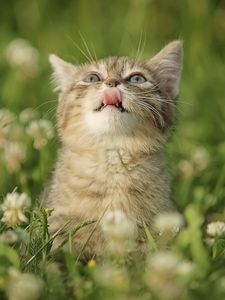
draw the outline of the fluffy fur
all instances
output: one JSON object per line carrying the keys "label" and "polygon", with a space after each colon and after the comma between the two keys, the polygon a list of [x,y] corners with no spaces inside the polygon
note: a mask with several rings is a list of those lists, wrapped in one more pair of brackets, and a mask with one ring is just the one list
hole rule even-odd
{"label": "fluffy fur", "polygon": [[[154,216],[173,207],[169,195],[169,185],[162,151],[175,117],[176,104],[174,100],[178,93],[178,88],[182,64],[182,45],[180,41],[174,41],[161,50],[156,56],[146,62],[125,57],[112,57],[77,66],[66,62],[54,55],[49,56],[54,70],[54,79],[56,87],[60,92],[57,114],[57,123],[59,136],[62,144],[58,154],[58,158],[52,180],[46,192],[46,206],[54,209],[50,220],[50,229],[53,233],[68,220],[78,223],[88,219],[98,220],[103,214],[105,210],[122,210],[134,226],[134,236],[140,244],[145,245],[145,236],[143,228],[143,221],[154,232],[153,220]],[[104,253],[106,243],[99,224],[84,250],[83,258],[88,259],[94,255],[100,258]],[[104,90],[112,88],[107,85],[107,80],[116,79],[117,87],[122,95],[122,105],[125,111],[121,112],[116,107],[109,105],[100,111],[104,95]],[[75,254],[79,254],[93,227],[89,225],[79,231],[72,241]],[[133,83],[128,80],[134,73],[146,79],[141,83]],[[93,73],[98,75],[100,80],[96,82],[87,82],[84,78]],[[55,242],[55,248],[60,241],[59,237]]]}

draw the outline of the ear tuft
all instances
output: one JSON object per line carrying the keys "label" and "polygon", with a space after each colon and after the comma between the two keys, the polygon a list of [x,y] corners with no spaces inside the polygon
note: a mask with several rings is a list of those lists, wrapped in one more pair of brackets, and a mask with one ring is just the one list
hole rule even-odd
{"label": "ear tuft", "polygon": [[177,40],[170,43],[166,46],[148,62],[148,64],[155,74],[161,89],[169,98],[174,98],[178,95],[179,91],[179,85],[180,77],[182,69],[183,57],[183,49],[181,41]]}
{"label": "ear tuft", "polygon": [[53,81],[55,86],[55,90],[64,91],[68,89],[71,85],[73,81],[75,73],[76,68],[74,65],[63,60],[57,56],[53,54],[50,54],[49,57],[49,61],[51,64],[54,72],[53,73]]}

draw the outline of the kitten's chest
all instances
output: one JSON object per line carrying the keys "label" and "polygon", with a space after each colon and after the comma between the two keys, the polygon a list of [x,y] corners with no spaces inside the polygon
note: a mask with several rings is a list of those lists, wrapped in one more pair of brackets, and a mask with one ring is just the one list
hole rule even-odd
{"label": "kitten's chest", "polygon": [[122,150],[107,149],[104,153],[101,158],[97,167],[97,172],[99,179],[105,183],[106,193],[109,192],[121,193],[126,192],[128,186],[132,185],[132,180],[134,169],[138,167],[135,162],[135,158],[129,153]]}
{"label": "kitten's chest", "polygon": [[97,215],[105,209],[109,204],[114,209],[122,209],[125,211],[136,210],[142,198],[147,198],[147,190],[149,190],[149,185],[150,181],[148,169],[148,162],[143,159],[139,156],[138,158],[128,152],[121,150],[108,149],[103,151],[99,151],[97,155],[71,157],[66,157],[67,172],[58,172],[58,181],[64,182],[64,186],[59,191],[63,194],[61,198],[67,201],[67,206],[71,212],[75,209],[77,211],[87,212],[91,211]]}
{"label": "kitten's chest", "polygon": [[111,203],[114,208],[125,208],[125,206],[129,206],[129,202],[131,198],[135,198],[135,190],[139,190],[143,189],[144,182],[147,182],[148,178],[142,178],[142,175],[141,175],[143,167],[140,163],[134,156],[127,152],[120,150],[108,149],[102,154],[101,158],[96,167],[95,180],[90,189],[94,188],[94,189],[98,188],[99,191],[102,191],[101,196],[103,203]]}

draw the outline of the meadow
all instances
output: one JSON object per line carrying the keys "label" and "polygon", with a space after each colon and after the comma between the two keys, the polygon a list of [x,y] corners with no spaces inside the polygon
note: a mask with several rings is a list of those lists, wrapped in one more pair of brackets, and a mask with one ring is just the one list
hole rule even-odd
{"label": "meadow", "polygon": [[[0,204],[0,300],[21,300],[105,299],[176,300],[209,299],[218,300],[225,299],[225,97],[225,3],[221,0],[174,0],[106,1],[70,0],[65,1],[25,0],[10,0],[1,4],[0,15]],[[48,60],[49,53],[54,53],[73,63],[86,62],[87,47],[100,58],[111,55],[127,55],[134,56],[139,48],[144,59],[150,57],[173,39],[182,39],[184,47],[184,65],[177,108],[177,121],[166,149],[166,154],[171,177],[172,197],[178,209],[178,214],[160,216],[157,221],[161,234],[154,240],[147,227],[146,232],[149,243],[149,253],[146,261],[141,260],[135,247],[126,236],[126,224],[118,217],[116,238],[113,228],[108,233],[115,241],[113,250],[106,258],[104,264],[99,264],[93,259],[84,267],[71,252],[71,239],[82,226],[88,226],[90,219],[70,230],[64,243],[65,249],[51,255],[51,245],[56,235],[62,230],[51,236],[48,231],[48,219],[52,208],[42,206],[41,192],[51,175],[59,145],[55,125],[55,115],[58,96],[51,90],[51,70]],[[132,263],[125,262],[128,252],[132,257]],[[174,226],[181,229],[174,234]]]}

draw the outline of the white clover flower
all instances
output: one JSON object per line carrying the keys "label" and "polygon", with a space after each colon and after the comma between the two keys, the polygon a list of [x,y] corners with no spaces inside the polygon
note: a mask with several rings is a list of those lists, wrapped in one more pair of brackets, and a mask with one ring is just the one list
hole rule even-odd
{"label": "white clover flower", "polygon": [[18,236],[13,230],[9,229],[5,231],[1,234],[0,235],[0,242],[2,242],[8,244],[12,244],[18,241]]}
{"label": "white clover flower", "polygon": [[119,289],[127,287],[128,283],[127,273],[126,273],[124,269],[118,267],[118,266],[106,264],[102,266],[99,266],[96,270],[95,275],[94,273],[95,278],[99,285],[107,287],[111,287]]}
{"label": "white clover flower", "polygon": [[176,274],[180,275],[181,276],[188,276],[192,275],[195,270],[194,264],[192,262],[188,261],[181,261],[177,267],[176,270]]}
{"label": "white clover flower", "polygon": [[8,141],[21,141],[22,138],[24,133],[23,129],[21,125],[17,123],[16,123],[9,125],[5,127],[6,131],[7,129]]}
{"label": "white clover flower", "polygon": [[181,258],[174,253],[173,252],[165,251],[159,251],[151,256],[148,265],[149,263],[149,267],[155,271],[164,272],[172,272],[177,268],[181,261]]}
{"label": "white clover flower", "polygon": [[47,143],[48,140],[54,137],[54,132],[53,127],[50,121],[43,119],[40,120],[36,120],[31,122],[27,128],[27,131],[26,129],[27,134],[34,138],[34,145],[33,143],[34,148],[39,150],[43,148]]}
{"label": "white clover flower", "polygon": [[12,192],[14,193],[9,193],[7,194],[1,207],[4,213],[2,218],[2,222],[6,223],[9,226],[14,226],[23,222],[27,222],[28,220],[24,214],[25,210],[30,206],[30,201],[31,203],[29,196],[25,193],[20,194],[16,192]]}
{"label": "white clover flower", "polygon": [[180,213],[176,212],[164,212],[155,217],[155,225],[156,227],[160,232],[171,231],[175,233],[177,233],[182,226],[184,225],[184,221],[183,217]]}
{"label": "white clover flower", "polygon": [[9,64],[14,67],[19,67],[29,76],[34,76],[38,73],[39,69],[39,63],[38,65],[39,58],[39,54],[36,48],[32,47],[30,43],[30,42],[27,41],[19,38],[14,40],[9,44],[5,50],[5,57]]}
{"label": "white clover flower", "polygon": [[213,237],[216,237],[225,236],[225,222],[217,221],[218,222],[213,222],[208,224],[206,230],[207,234]]}
{"label": "white clover flower", "polygon": [[13,113],[7,109],[3,108],[4,109],[0,109],[0,127],[3,127],[13,122],[16,118],[14,114],[15,113]]}
{"label": "white clover flower", "polygon": [[110,211],[106,213],[102,219],[101,224],[105,239],[107,248],[110,255],[114,255],[123,256],[130,252],[134,246],[134,240],[136,232],[135,233],[134,224],[127,217],[123,211],[119,210],[113,210],[115,211]]}
{"label": "white clover flower", "polygon": [[208,151],[204,148],[202,147],[200,147],[194,150],[192,154],[190,160],[181,160],[178,165],[178,170],[182,176],[192,176],[197,172],[195,171],[200,171],[204,170],[207,166],[209,162],[209,155]]}
{"label": "white clover flower", "polygon": [[23,129],[19,124],[15,124],[16,123],[12,124],[8,124],[5,126],[4,127],[0,127],[0,149],[4,149],[8,143],[14,142],[17,141],[19,142],[21,140],[23,133]]}
{"label": "white clover flower", "polygon": [[194,271],[194,267],[192,263],[183,259],[175,253],[168,251],[160,251],[150,256],[147,266],[148,266],[145,276],[145,281],[155,293],[159,299],[165,300],[166,299],[172,299],[170,300],[180,299],[181,294],[185,287],[183,284],[188,278],[191,279]]}
{"label": "white clover flower", "polygon": [[114,236],[116,237],[120,236],[125,237],[131,237],[134,233],[134,229],[132,223],[128,219],[124,212],[120,210],[113,210],[115,211],[110,211],[105,214],[102,219],[102,228],[105,235],[109,235],[110,237]]}
{"label": "white clover flower", "polygon": [[192,160],[194,164],[196,169],[200,171],[206,168],[208,164],[209,160],[209,155],[208,151],[204,148],[203,147],[199,147],[193,152],[192,156]]}
{"label": "white clover flower", "polygon": [[17,270],[16,269],[11,267],[8,272],[8,278],[6,282],[5,289],[6,294],[8,300],[35,300],[40,298],[43,287],[43,283],[41,279],[34,275],[29,273],[22,273]]}
{"label": "white clover flower", "polygon": [[189,176],[193,175],[195,171],[192,162],[191,162],[187,160],[181,160],[178,165],[178,170],[181,174],[181,175],[185,176]]}
{"label": "white clover flower", "polygon": [[145,274],[145,282],[157,296],[161,300],[169,299],[173,300],[178,299],[182,292],[182,287],[175,279],[174,275],[174,271],[179,265],[181,261],[180,257],[171,252],[162,251],[156,253],[151,256],[148,262],[148,268]]}
{"label": "white clover flower", "polygon": [[6,163],[7,168],[9,171],[10,172],[15,172],[19,170],[21,166],[21,163],[24,161],[26,152],[25,151],[25,147],[23,144],[16,142],[8,142],[5,146],[4,152],[4,156]]}
{"label": "white clover flower", "polygon": [[193,271],[194,267],[193,263],[189,261],[182,259],[180,256],[173,252],[167,251],[160,251],[154,254],[149,258],[148,265],[152,271],[153,272],[158,272],[163,274],[174,275],[184,276],[188,275]]}
{"label": "white clover flower", "polygon": [[37,112],[33,111],[35,110],[31,108],[27,108],[25,109],[20,113],[19,118],[22,123],[26,123],[37,118]]}

